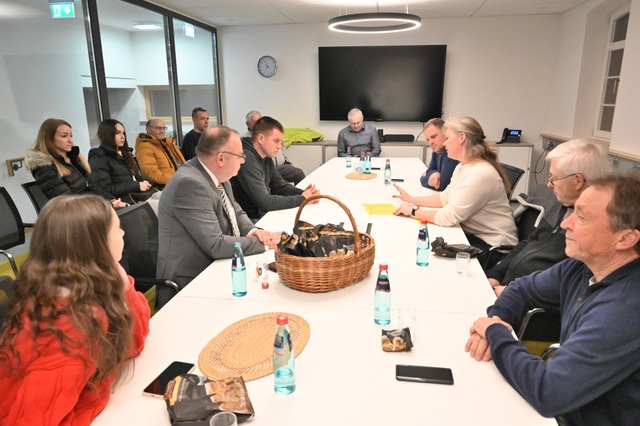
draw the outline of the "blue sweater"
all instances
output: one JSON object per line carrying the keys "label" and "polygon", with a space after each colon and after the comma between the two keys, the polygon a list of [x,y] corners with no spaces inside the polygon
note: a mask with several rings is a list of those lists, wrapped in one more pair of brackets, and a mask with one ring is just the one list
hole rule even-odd
{"label": "blue sweater", "polygon": [[[439,191],[443,191],[449,185],[454,170],[460,161],[449,158],[445,149],[441,154],[432,153],[430,163],[426,172],[426,176],[421,176],[420,181],[423,187],[433,189]],[[438,172],[441,174],[440,179],[440,187],[436,189],[428,184],[428,180],[434,172]]]}
{"label": "blue sweater", "polygon": [[513,281],[489,310],[489,316],[496,315],[508,323],[515,323],[529,308],[538,307],[560,309],[562,316],[560,347],[552,360],[547,363],[529,353],[521,343],[513,338],[505,326],[495,324],[489,327],[486,333],[495,365],[508,382],[544,417],[561,416],[570,425],[638,425],[640,421],[640,259],[635,260],[618,269],[601,281],[589,286],[592,273],[584,264],[573,259],[567,259],[546,270]]}

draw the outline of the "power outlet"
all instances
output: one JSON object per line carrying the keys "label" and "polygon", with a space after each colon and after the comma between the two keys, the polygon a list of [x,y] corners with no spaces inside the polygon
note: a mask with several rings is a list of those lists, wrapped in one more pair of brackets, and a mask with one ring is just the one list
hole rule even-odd
{"label": "power outlet", "polygon": [[545,150],[550,151],[554,149],[557,145],[557,142],[552,140],[546,139],[543,140],[544,148]]}

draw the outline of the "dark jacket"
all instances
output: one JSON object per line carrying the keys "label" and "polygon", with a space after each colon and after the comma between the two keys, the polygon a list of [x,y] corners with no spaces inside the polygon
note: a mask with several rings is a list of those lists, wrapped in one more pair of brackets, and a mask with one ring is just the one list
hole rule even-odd
{"label": "dark jacket", "polygon": [[[440,154],[432,153],[431,160],[425,176],[421,176],[420,181],[423,187],[425,187],[439,191],[444,191],[450,182],[453,172],[459,163],[459,161],[449,158],[446,149]],[[428,180],[434,172],[440,172],[440,187],[438,188],[433,187],[428,184]]]}
{"label": "dark jacket", "polygon": [[546,269],[567,258],[565,251],[565,232],[560,226],[567,209],[557,201],[547,212],[537,228],[524,240],[520,241],[514,249],[494,267],[486,272],[487,278],[494,278],[503,285],[507,285],[515,279],[529,274],[533,272]]}
{"label": "dark jacket", "polygon": [[231,179],[235,199],[251,219],[255,220],[261,218],[266,212],[296,207],[300,205],[305,198],[301,195],[303,190],[285,182],[277,170],[272,159],[268,157],[262,158],[255,149],[250,138],[243,138],[242,141],[244,153],[246,157],[245,163],[241,166],[237,176]]}
{"label": "dark jacket", "polygon": [[[90,183],[99,187],[125,202],[132,204],[144,198],[144,194],[152,195],[150,191],[144,192],[140,191],[140,182],[146,180],[150,182],[150,179],[143,177],[134,159],[134,167],[131,171],[127,161],[113,150],[103,145],[89,151],[89,163],[91,167],[91,172],[89,176]],[[131,194],[141,194],[138,196],[131,196]]]}
{"label": "dark jacket", "polygon": [[[94,193],[100,195],[109,200],[116,198],[107,191],[89,183],[89,174],[82,161],[83,158],[79,151],[78,147],[74,146],[67,156],[72,162],[66,163],[63,157],[57,154],[53,155],[34,150],[29,150],[26,155],[25,162],[27,167],[31,172],[38,185],[44,193],[50,199],[60,195],[71,194]],[[53,161],[54,157],[65,167],[71,172],[68,176],[60,176],[58,170]]]}

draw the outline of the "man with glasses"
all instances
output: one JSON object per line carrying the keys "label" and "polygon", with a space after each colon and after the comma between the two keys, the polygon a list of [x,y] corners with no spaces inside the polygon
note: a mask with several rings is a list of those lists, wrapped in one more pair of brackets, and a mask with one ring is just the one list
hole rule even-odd
{"label": "man with glasses", "polygon": [[[625,174],[612,174],[591,181],[575,202],[575,211],[560,224],[566,232],[566,253],[569,258],[549,268],[515,280],[488,310],[488,316],[479,318],[473,323],[465,349],[477,361],[493,360],[496,367],[510,385],[535,409],[544,417],[556,417],[558,425],[599,425],[636,426],[640,415],[640,173],[633,171]],[[512,326],[533,306],[561,312],[560,345],[552,359],[547,362],[530,354],[524,345],[512,335]],[[556,168],[551,178],[557,190],[561,183],[574,181],[575,176],[559,179],[577,171],[560,174]]]}
{"label": "man with glasses", "polygon": [[[164,189],[158,208],[159,230],[159,247],[157,267],[157,276],[172,280],[182,289],[215,260],[233,257],[233,242],[240,242],[245,255],[257,254],[276,247],[280,239],[280,233],[274,233],[256,228],[234,198],[229,179],[236,175],[245,159],[240,138],[237,132],[225,126],[216,126],[205,131],[196,147],[196,156],[179,169]],[[170,296],[161,287],[157,302],[163,304]]]}
{"label": "man with glasses", "polygon": [[136,157],[140,167],[142,174],[148,177],[158,186],[163,187],[169,180],[180,166],[186,162],[174,138],[166,136],[167,127],[162,119],[154,118],[146,122],[146,133],[140,133],[136,140]]}
{"label": "man with glasses", "polygon": [[307,198],[320,193],[313,183],[303,190],[285,182],[278,172],[272,159],[277,155],[281,148],[284,129],[281,123],[271,117],[263,116],[254,123],[251,138],[243,138],[242,142],[246,157],[246,161],[242,166],[237,176],[231,180],[235,197],[249,217],[256,222],[266,213],[271,211],[297,207]]}
{"label": "man with glasses", "polygon": [[598,143],[583,139],[576,139],[561,144],[548,154],[547,159],[550,173],[547,187],[553,190],[557,202],[545,210],[543,218],[535,230],[524,240],[520,241],[516,247],[494,267],[486,271],[486,275],[497,296],[515,279],[549,267],[565,259],[565,234],[560,224],[564,218],[571,214],[575,202],[591,181],[604,176],[612,170],[606,150]]}

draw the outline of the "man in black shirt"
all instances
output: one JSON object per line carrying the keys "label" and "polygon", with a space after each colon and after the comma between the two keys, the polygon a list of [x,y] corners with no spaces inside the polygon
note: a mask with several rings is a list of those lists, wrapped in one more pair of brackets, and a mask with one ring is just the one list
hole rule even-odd
{"label": "man in black shirt", "polygon": [[200,107],[195,107],[192,112],[192,120],[195,127],[185,135],[182,144],[182,151],[186,161],[195,156],[195,148],[202,134],[209,126],[209,115],[207,111]]}

